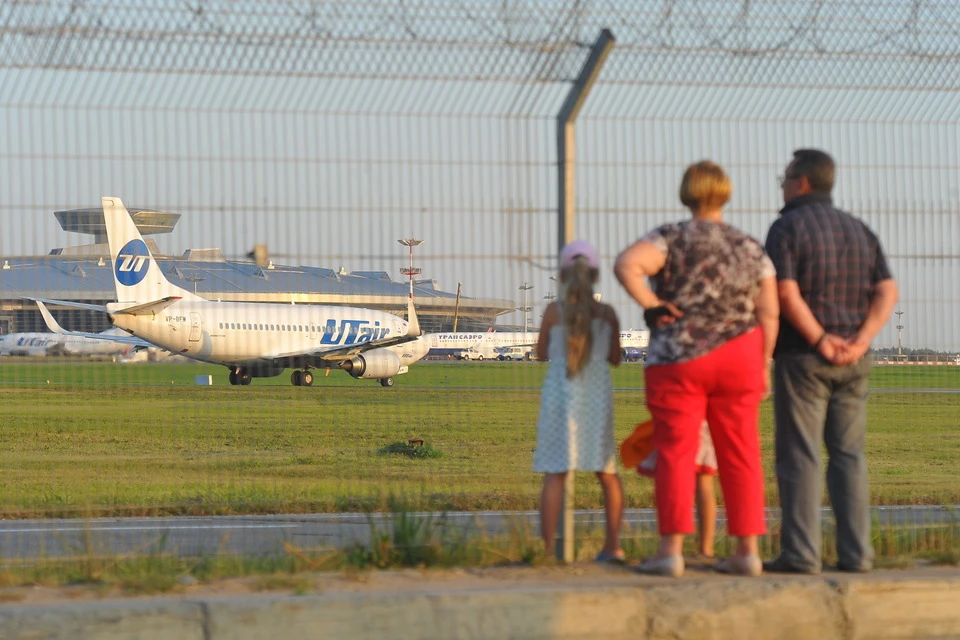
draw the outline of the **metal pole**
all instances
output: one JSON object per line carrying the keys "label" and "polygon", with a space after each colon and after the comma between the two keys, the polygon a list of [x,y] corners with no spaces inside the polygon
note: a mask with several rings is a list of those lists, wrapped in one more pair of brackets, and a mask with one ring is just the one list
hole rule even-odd
{"label": "metal pole", "polygon": [[898,361],[902,359],[902,334],[903,326],[901,321],[901,317],[903,314],[902,310],[899,310],[895,313],[898,317],[898,323],[897,327],[898,333]]}
{"label": "metal pole", "polygon": [[[613,46],[615,39],[611,31],[605,28],[600,33],[597,40],[591,48],[591,52],[566,98],[558,117],[557,141],[558,145],[558,200],[559,204],[558,227],[558,251],[575,238],[574,212],[575,208],[575,120],[606,58]],[[564,496],[558,529],[560,538],[556,551],[557,559],[569,564],[574,558],[574,472],[567,472],[564,488]]]}
{"label": "metal pole", "polygon": [[454,318],[452,330],[453,332],[457,332],[458,321],[460,302],[461,295],[462,283],[458,282],[457,285],[457,292],[455,305]]}
{"label": "metal pole", "polygon": [[522,297],[522,305],[521,310],[523,314],[523,331],[527,332],[528,330],[527,313],[529,309],[527,302],[527,291],[533,288],[533,285],[528,285],[528,283],[524,282],[519,289],[523,292]]}

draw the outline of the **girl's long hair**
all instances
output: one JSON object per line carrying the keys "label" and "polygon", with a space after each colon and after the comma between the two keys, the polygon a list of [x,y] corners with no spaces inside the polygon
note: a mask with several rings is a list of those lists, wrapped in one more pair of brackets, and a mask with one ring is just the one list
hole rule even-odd
{"label": "girl's long hair", "polygon": [[597,269],[590,267],[582,257],[578,257],[571,266],[561,268],[560,279],[564,286],[562,312],[564,326],[567,330],[567,348],[566,369],[567,377],[572,378],[584,368],[590,356],[593,338],[591,330],[594,300],[593,287],[597,280],[599,273]]}

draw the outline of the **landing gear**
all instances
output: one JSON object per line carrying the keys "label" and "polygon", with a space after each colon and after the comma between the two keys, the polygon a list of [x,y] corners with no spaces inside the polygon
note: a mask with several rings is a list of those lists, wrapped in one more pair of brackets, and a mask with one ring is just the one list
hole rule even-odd
{"label": "landing gear", "polygon": [[229,374],[229,381],[231,385],[239,385],[246,386],[251,384],[252,376],[244,369],[240,369],[239,371],[231,370]]}
{"label": "landing gear", "polygon": [[307,370],[294,370],[291,374],[291,384],[294,386],[312,386],[314,379],[313,374]]}
{"label": "landing gear", "polygon": [[394,377],[387,377],[385,378],[380,378],[379,383],[384,387],[389,388],[394,386]]}

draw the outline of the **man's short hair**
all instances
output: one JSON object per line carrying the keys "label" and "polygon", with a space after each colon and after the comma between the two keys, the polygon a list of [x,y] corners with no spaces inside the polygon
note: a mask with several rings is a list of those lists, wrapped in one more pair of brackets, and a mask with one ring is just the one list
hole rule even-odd
{"label": "man's short hair", "polygon": [[830,194],[834,185],[835,173],[835,163],[831,156],[822,150],[814,149],[798,149],[793,152],[794,159],[791,171],[791,178],[798,178],[802,176],[806,176],[810,185],[811,192],[819,194]]}
{"label": "man's short hair", "polygon": [[719,208],[728,202],[732,193],[732,184],[728,177],[720,166],[712,162],[705,160],[689,166],[683,176],[679,192],[681,202],[692,211]]}

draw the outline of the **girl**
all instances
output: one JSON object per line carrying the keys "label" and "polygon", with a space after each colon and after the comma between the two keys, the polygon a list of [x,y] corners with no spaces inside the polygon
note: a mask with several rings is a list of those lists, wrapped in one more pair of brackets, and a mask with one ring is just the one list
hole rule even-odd
{"label": "girl", "polygon": [[564,247],[559,256],[559,279],[562,286],[560,301],[551,303],[545,311],[539,335],[536,353],[539,360],[549,360],[548,372],[543,385],[533,469],[545,474],[541,498],[541,530],[547,554],[554,554],[554,541],[566,474],[572,470],[594,471],[602,487],[606,520],[604,547],[595,559],[599,562],[624,562],[624,553],[620,545],[620,530],[622,518],[622,488],[616,467],[616,454],[613,430],[613,407],[612,386],[608,363],[615,366],[621,362],[618,319],[612,307],[595,300],[593,288],[599,276],[597,252],[588,242],[574,241]]}
{"label": "girl", "polygon": [[[707,422],[703,421],[700,433],[700,441],[696,459],[696,503],[699,552],[697,559],[708,563],[714,560],[714,543],[715,539],[717,503],[714,482],[714,478],[717,474],[716,454]],[[657,453],[655,449],[647,458],[637,465],[636,472],[647,477],[655,477],[656,469]]]}

